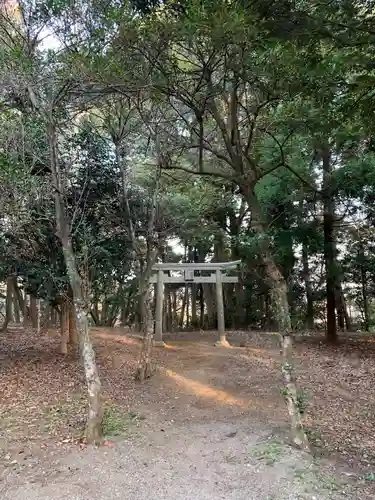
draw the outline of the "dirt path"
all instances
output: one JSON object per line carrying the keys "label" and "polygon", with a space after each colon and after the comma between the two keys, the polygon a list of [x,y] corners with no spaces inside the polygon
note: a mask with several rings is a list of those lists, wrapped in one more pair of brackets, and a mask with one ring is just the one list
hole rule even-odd
{"label": "dirt path", "polygon": [[15,485],[21,481],[12,474],[8,477],[0,494],[3,500],[119,500],[128,499],[147,500],[155,498],[170,500],[211,500],[224,499],[228,500],[315,499],[344,498],[345,490],[329,470],[315,465],[311,459],[286,446],[266,433],[264,429],[245,419],[230,423],[219,422],[216,417],[213,422],[181,426],[171,425],[162,430],[147,432],[143,429],[126,441],[119,441],[112,448],[90,449],[70,454],[54,463],[53,468],[34,471],[31,483]]}
{"label": "dirt path", "polygon": [[154,356],[158,366],[155,376],[142,385],[134,383],[133,373],[139,345],[136,340],[119,332],[94,330],[96,349],[107,407],[106,426],[108,434],[119,434],[110,447],[80,449],[75,440],[81,431],[85,412],[85,403],[82,373],[75,359],[56,355],[56,337],[49,335],[36,337],[28,332],[15,331],[6,338],[8,345],[0,349],[0,378],[3,398],[0,414],[0,451],[5,469],[0,474],[0,498],[6,500],[59,500],[140,499],[159,498],[168,500],[243,499],[299,499],[374,498],[372,484],[367,481],[358,491],[359,475],[343,469],[341,465],[305,456],[287,445],[288,425],[280,392],[279,353],[272,339],[259,342],[253,339],[246,348],[216,349],[209,335],[194,334],[182,340],[167,339],[167,349],[155,349]]}

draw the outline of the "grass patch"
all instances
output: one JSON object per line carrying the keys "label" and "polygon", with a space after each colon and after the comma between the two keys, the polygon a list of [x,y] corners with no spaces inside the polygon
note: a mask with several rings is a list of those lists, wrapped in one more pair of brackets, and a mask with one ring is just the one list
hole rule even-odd
{"label": "grass patch", "polygon": [[310,486],[317,492],[321,491],[334,492],[339,491],[339,485],[335,476],[331,474],[318,470],[317,465],[312,463],[309,467],[294,470],[294,475],[297,481],[306,485],[308,491]]}
{"label": "grass patch", "polygon": [[104,412],[102,424],[104,436],[111,437],[123,435],[129,433],[131,428],[134,428],[134,426],[138,426],[140,421],[145,418],[141,415],[140,415],[135,412],[122,412],[119,408],[111,406],[107,406]]}
{"label": "grass patch", "polygon": [[264,461],[268,465],[272,465],[279,461],[281,457],[283,448],[281,442],[275,439],[271,439],[266,442],[258,445],[254,448],[253,452],[253,456],[258,459]]}

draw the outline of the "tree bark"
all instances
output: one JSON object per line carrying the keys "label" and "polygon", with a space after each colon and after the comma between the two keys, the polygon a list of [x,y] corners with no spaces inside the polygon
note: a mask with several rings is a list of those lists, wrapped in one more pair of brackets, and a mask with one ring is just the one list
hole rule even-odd
{"label": "tree bark", "polygon": [[13,288],[13,280],[12,276],[7,277],[6,298],[6,310],[5,319],[1,329],[3,332],[7,331],[9,323],[11,322],[12,318],[12,310]]}
{"label": "tree bark", "polygon": [[63,184],[61,181],[61,173],[59,168],[57,146],[56,127],[52,117],[50,117],[48,132],[48,137],[50,153],[50,163],[54,193],[57,233],[61,243],[63,251],[64,259],[73,295],[73,300],[75,307],[80,350],[83,361],[86,380],[88,391],[88,415],[86,425],[85,435],[87,443],[95,443],[99,444],[102,440],[102,423],[101,385],[94,352],[89,333],[88,318],[89,309],[86,302],[83,292],[82,282],[77,268],[66,211],[65,203],[63,195]]}
{"label": "tree bark", "polygon": [[77,346],[79,342],[78,341],[77,326],[76,317],[76,313],[74,303],[75,302],[71,301],[69,303],[69,341],[73,346]]}
{"label": "tree bark", "polygon": [[186,287],[185,285],[184,293],[182,301],[181,311],[179,321],[179,327],[182,329],[184,325],[185,314],[187,294],[186,293]]}
{"label": "tree bark", "polygon": [[330,343],[337,343],[337,338],[336,313],[335,311],[336,303],[336,290],[337,276],[334,231],[334,218],[335,212],[332,183],[332,169],[330,152],[327,147],[323,147],[321,153],[323,168],[323,198],[324,210],[323,217],[324,239],[324,256],[326,275],[326,311],[327,319],[326,340]]}
{"label": "tree bark", "polygon": [[341,283],[338,283],[336,291],[336,305],[338,322],[338,326],[342,331],[351,329],[351,321],[347,309],[346,302],[342,288]]}
{"label": "tree bark", "polygon": [[14,286],[13,289],[13,300],[14,318],[16,323],[19,324],[21,321],[20,314],[20,310],[19,303],[17,299],[17,295],[16,294]]}
{"label": "tree bark", "polygon": [[303,427],[301,415],[297,403],[298,400],[295,379],[294,370],[292,360],[292,339],[290,335],[284,335],[282,338],[282,372],[284,379],[285,389],[284,394],[290,419],[292,431],[292,436],[294,444],[305,451],[310,451],[309,442]]}
{"label": "tree bark", "polygon": [[306,300],[307,304],[306,317],[306,325],[310,330],[314,329],[314,310],[313,295],[311,283],[308,256],[308,251],[307,246],[305,242],[303,242],[302,247],[302,255],[303,273],[303,277],[305,286]]}
{"label": "tree bark", "polygon": [[213,288],[211,284],[207,283],[203,283],[202,286],[203,290],[203,294],[207,310],[207,323],[206,327],[209,329],[216,329],[217,320],[216,307],[216,303],[213,292]]}
{"label": "tree bark", "polygon": [[30,313],[28,305],[28,296],[25,291],[23,306],[23,325],[25,329],[29,324],[30,314]]}
{"label": "tree bark", "polygon": [[191,287],[191,325],[195,330],[198,326],[197,313],[197,284],[193,283]]}
{"label": "tree bark", "polygon": [[30,296],[30,312],[32,328],[34,328],[39,334],[40,328],[40,299],[39,299],[34,296]]}
{"label": "tree bark", "polygon": [[205,303],[204,301],[203,288],[201,283],[199,290],[199,294],[200,312],[200,328],[203,329],[204,327],[204,321]]}
{"label": "tree bark", "polygon": [[64,300],[61,304],[60,317],[60,333],[61,337],[60,342],[60,352],[65,355],[68,353],[69,333],[69,304],[68,300]]}
{"label": "tree bark", "polygon": [[367,280],[367,274],[365,264],[365,256],[363,244],[359,236],[358,235],[359,243],[359,249],[358,254],[360,266],[361,282],[361,287],[363,304],[364,322],[364,330],[369,332],[370,326],[369,303],[368,297]]}
{"label": "tree bark", "polygon": [[151,361],[151,356],[154,333],[152,312],[152,308],[151,306],[152,302],[151,289],[146,282],[141,285],[145,288],[141,291],[143,299],[141,302],[142,306],[141,314],[142,320],[143,343],[135,375],[135,379],[142,382],[146,379],[151,377],[154,372]]}
{"label": "tree bark", "polygon": [[190,326],[190,293],[189,286],[187,285],[185,286],[186,304],[186,328],[187,330]]}
{"label": "tree bark", "polygon": [[50,323],[52,327],[56,327],[57,325],[57,312],[55,308],[53,307],[51,307],[50,312]]}

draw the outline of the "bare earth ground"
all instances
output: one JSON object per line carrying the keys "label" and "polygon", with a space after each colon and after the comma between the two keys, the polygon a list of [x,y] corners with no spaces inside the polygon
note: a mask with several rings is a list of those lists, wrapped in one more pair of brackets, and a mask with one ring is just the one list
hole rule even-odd
{"label": "bare earth ground", "polygon": [[369,499],[375,497],[375,443],[372,438],[375,408],[375,345],[370,338],[346,340],[340,347],[330,348],[308,339],[297,343],[295,360],[299,385],[309,397],[306,418],[309,434],[315,445],[315,457],[307,456],[287,445],[288,420],[280,393],[279,350],[273,335],[254,333],[231,333],[228,338],[236,347],[245,341],[246,347],[229,349],[214,348],[215,334],[194,332],[167,339],[167,349],[154,349],[157,371],[154,377],[143,384],[134,383],[133,375],[139,348],[138,340],[122,332],[97,329],[93,331],[106,404],[105,428],[110,440],[100,450],[84,446],[79,440],[85,418],[84,378],[78,362],[72,357],[58,355],[58,336],[53,332],[37,336],[31,331],[14,328],[0,340],[0,498],[6,500],[62,500],[141,499],[158,498],[167,500],[260,499]]}

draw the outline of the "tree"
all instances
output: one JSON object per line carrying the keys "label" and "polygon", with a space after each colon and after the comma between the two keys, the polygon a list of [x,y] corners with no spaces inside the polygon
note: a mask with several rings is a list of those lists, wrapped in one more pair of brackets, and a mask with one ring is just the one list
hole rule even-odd
{"label": "tree", "polygon": [[[58,127],[62,119],[68,118],[66,111],[72,86],[70,78],[59,71],[59,60],[52,54],[45,56],[37,49],[38,39],[35,34],[41,33],[35,25],[26,26],[20,25],[5,10],[1,16],[3,40],[6,52],[9,46],[9,57],[18,54],[17,59],[21,70],[14,75],[13,65],[5,66],[9,73],[15,77],[16,85],[11,81],[6,89],[5,102],[11,106],[19,108],[20,112],[26,116],[34,116],[39,123],[45,138],[44,158],[49,154],[48,165],[51,173],[50,180],[54,195],[57,234],[61,244],[68,276],[72,290],[77,319],[80,346],[88,389],[89,409],[86,430],[86,438],[88,442],[100,443],[102,411],[100,397],[100,381],[88,329],[88,310],[72,244],[71,229],[67,216],[58,143]],[[34,21],[27,6],[21,6],[24,20]]]}

